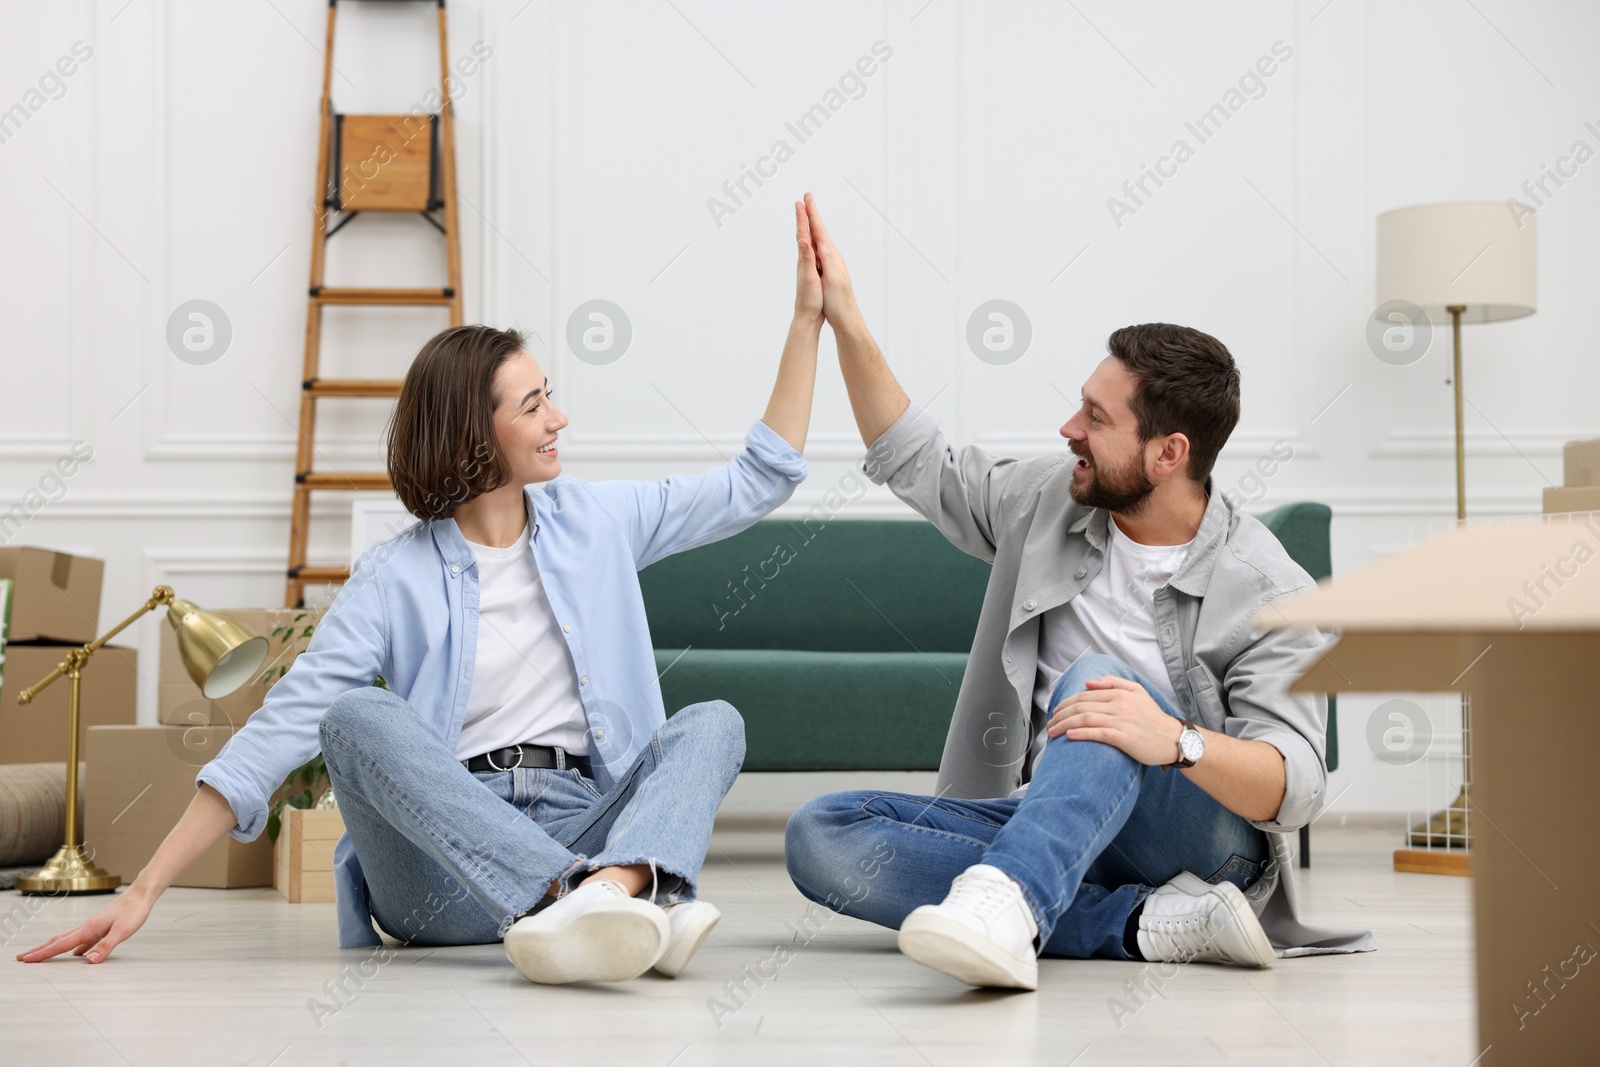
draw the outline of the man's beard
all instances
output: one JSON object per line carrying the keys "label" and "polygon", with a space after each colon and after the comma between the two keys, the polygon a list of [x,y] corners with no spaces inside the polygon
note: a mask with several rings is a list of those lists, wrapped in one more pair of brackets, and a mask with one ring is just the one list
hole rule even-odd
{"label": "man's beard", "polygon": [[1135,514],[1141,509],[1156,486],[1137,463],[1131,462],[1120,471],[1114,471],[1095,462],[1087,450],[1080,452],[1077,442],[1070,442],[1069,447],[1075,456],[1079,456],[1090,463],[1087,483],[1079,485],[1075,477],[1070,487],[1070,493],[1074,501],[1083,506],[1101,508],[1118,513]]}

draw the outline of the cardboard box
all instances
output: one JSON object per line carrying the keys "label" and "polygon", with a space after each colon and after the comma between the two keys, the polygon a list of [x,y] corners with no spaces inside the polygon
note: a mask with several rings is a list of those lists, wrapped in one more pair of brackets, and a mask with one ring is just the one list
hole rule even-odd
{"label": "cardboard box", "polygon": [[[269,686],[263,680],[275,681],[280,667],[288,667],[310,642],[304,630],[317,624],[325,612],[321,609],[281,608],[222,609],[218,611],[270,640],[268,659],[254,679],[226,698],[214,701],[206,699],[190,677],[179,655],[175,633],[169,624],[162,625],[157,721],[170,725],[217,725],[239,727],[262,706]],[[280,627],[293,631],[286,637],[273,635]]]}
{"label": "cardboard box", "polygon": [[1600,899],[1600,849],[1596,848],[1595,754],[1600,747],[1600,517],[1574,515],[1533,522],[1462,527],[1312,591],[1260,619],[1264,627],[1309,626],[1340,630],[1340,642],[1292,687],[1296,691],[1466,691],[1472,701],[1472,826],[1478,1037],[1482,1067],[1594,1063],[1595,1018],[1600,1018],[1600,979],[1590,971],[1600,947],[1595,910]]}
{"label": "cardboard box", "polygon": [[1600,439],[1566,442],[1563,450],[1564,470],[1564,485],[1568,487],[1600,487]]}
{"label": "cardboard box", "polygon": [[1543,511],[1547,514],[1600,511],[1600,486],[1584,487],[1572,487],[1546,487],[1543,491]]}
{"label": "cardboard box", "polygon": [[[197,788],[194,781],[199,768],[216,756],[234,732],[224,727],[100,726],[89,730],[86,752],[85,841],[99,866],[130,884],[152,856],[193,799]],[[273,846],[264,831],[255,841],[243,844],[226,835],[180,873],[172,884],[187,887],[226,888],[269,886],[273,879]]]}
{"label": "cardboard box", "polygon": [[104,563],[100,560],[31,547],[0,548],[0,576],[14,581],[10,641],[52,641],[79,645],[91,641],[97,636]]}
{"label": "cardboard box", "polygon": [[333,859],[337,843],[346,828],[341,813],[336,809],[297,809],[284,807],[275,855],[274,886],[291,903],[335,902],[336,897]]}
{"label": "cardboard box", "polygon": [[[68,745],[69,683],[64,676],[25,705],[17,704],[17,692],[38,682],[59,665],[73,645],[16,644],[6,645],[4,671],[0,679],[0,763],[66,762]],[[108,644],[96,652],[82,670],[78,751],[81,759],[87,729],[94,726],[135,723],[139,674],[135,649]]]}

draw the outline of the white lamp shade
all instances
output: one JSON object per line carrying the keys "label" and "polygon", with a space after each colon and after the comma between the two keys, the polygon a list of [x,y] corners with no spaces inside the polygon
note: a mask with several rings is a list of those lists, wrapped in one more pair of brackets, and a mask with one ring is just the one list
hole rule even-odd
{"label": "white lamp shade", "polygon": [[1488,322],[1526,316],[1536,311],[1535,218],[1531,211],[1514,214],[1504,201],[1478,201],[1421,205],[1385,212],[1378,217],[1377,303],[1404,300],[1423,308],[1435,322],[1447,320],[1446,307],[1465,305],[1462,322]]}

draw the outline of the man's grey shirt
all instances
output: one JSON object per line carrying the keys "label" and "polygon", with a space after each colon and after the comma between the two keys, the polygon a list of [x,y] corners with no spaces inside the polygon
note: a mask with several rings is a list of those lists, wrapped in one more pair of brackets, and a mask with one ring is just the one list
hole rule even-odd
{"label": "man's grey shirt", "polygon": [[[1069,490],[1075,461],[1067,454],[1020,459],[997,456],[976,447],[951,448],[934,418],[913,405],[870,447],[863,469],[932,523],[960,550],[991,562],[993,568],[938,774],[938,793],[971,798],[1005,797],[1031,774],[1027,750],[1042,723],[1033,708],[1041,616],[1081,593],[1103,566],[1110,513],[1073,502]],[[1219,493],[1211,493],[1191,548],[1180,570],[1153,596],[1157,638],[1180,707],[1206,729],[1270,743],[1283,754],[1287,788],[1276,819],[1252,823],[1269,834],[1274,861],[1247,893],[1279,955],[1373,950],[1368,930],[1306,926],[1298,918],[1289,835],[1313,820],[1326,802],[1326,698],[1287,691],[1334,640],[1329,634],[1298,628],[1263,630],[1254,620],[1269,618],[1278,603],[1316,584],[1257,519],[1240,511]]]}

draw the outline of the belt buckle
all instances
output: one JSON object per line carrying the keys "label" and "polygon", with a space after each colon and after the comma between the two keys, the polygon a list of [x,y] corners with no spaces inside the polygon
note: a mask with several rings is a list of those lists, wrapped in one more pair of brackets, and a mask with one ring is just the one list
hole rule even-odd
{"label": "belt buckle", "polygon": [[521,745],[516,746],[517,756],[517,762],[509,767],[502,767],[497,764],[494,759],[494,752],[497,750],[491,750],[485,753],[485,758],[491,768],[496,771],[501,772],[510,771],[521,767],[524,761],[525,755],[524,750]]}

